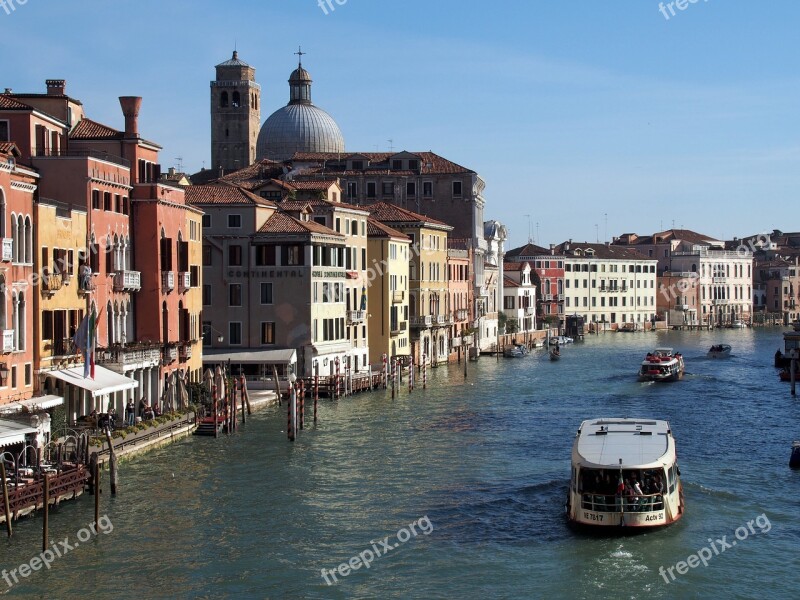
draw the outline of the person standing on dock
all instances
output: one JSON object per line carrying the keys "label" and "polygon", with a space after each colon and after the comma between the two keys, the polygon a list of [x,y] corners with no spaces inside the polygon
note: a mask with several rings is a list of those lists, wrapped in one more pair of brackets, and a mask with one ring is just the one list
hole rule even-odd
{"label": "person standing on dock", "polygon": [[125,410],[125,421],[128,426],[133,426],[135,423],[135,408],[134,404],[133,399],[129,399],[128,403]]}

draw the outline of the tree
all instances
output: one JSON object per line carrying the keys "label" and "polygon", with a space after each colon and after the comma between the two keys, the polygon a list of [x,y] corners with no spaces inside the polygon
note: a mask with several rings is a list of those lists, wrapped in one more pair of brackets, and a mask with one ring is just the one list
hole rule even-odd
{"label": "tree", "polygon": [[517,333],[519,330],[519,322],[517,318],[507,318],[505,327],[506,333],[511,334]]}

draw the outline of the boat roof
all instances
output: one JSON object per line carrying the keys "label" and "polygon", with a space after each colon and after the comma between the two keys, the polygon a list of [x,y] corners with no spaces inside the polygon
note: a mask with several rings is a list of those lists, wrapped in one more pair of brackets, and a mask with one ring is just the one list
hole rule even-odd
{"label": "boat roof", "polygon": [[[580,426],[573,451],[573,463],[578,462],[585,466],[608,467],[641,468],[661,464],[662,458],[669,454],[674,454],[671,429],[668,421],[631,418],[605,418],[584,421]],[[668,462],[675,460],[671,457]]]}
{"label": "boat roof", "polygon": [[657,353],[666,353],[673,354],[674,349],[670,347],[663,347],[659,348],[656,348],[655,351]]}

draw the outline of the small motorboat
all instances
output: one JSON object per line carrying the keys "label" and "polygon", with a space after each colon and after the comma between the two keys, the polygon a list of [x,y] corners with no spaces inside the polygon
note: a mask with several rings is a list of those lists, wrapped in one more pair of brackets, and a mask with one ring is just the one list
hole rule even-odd
{"label": "small motorboat", "polygon": [[559,347],[557,347],[553,349],[549,352],[550,358],[551,361],[555,361],[560,360],[561,356],[560,350]]}
{"label": "small motorboat", "polygon": [[574,341],[572,337],[564,336],[556,336],[550,338],[550,346],[556,346],[563,345],[573,343]]}
{"label": "small motorboat", "polygon": [[729,327],[734,329],[741,328],[746,328],[746,324],[743,321],[739,320],[734,320],[730,325]]}
{"label": "small motorboat", "polygon": [[[791,382],[791,367],[787,367],[782,370],[779,375],[781,382]],[[800,383],[800,367],[799,365],[795,372],[795,381]]]}
{"label": "small motorboat", "polygon": [[525,356],[529,353],[527,347],[523,344],[516,344],[504,350],[504,356],[511,358],[520,358]]}
{"label": "small motorboat", "polygon": [[731,350],[731,346],[724,344],[719,344],[711,347],[707,355],[708,358],[726,358],[730,356]]}

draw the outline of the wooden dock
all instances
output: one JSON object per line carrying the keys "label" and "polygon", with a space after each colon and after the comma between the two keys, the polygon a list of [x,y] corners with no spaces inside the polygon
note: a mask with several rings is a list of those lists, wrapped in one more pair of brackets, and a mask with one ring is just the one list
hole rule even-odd
{"label": "wooden dock", "polygon": [[[57,505],[64,500],[73,499],[82,494],[90,476],[89,471],[83,464],[67,467],[58,473],[48,475],[49,491],[49,505]],[[35,480],[17,485],[12,483],[8,487],[9,510],[13,521],[44,507],[44,481],[40,478]],[[4,511],[0,510],[0,522],[5,522],[5,516]]]}

